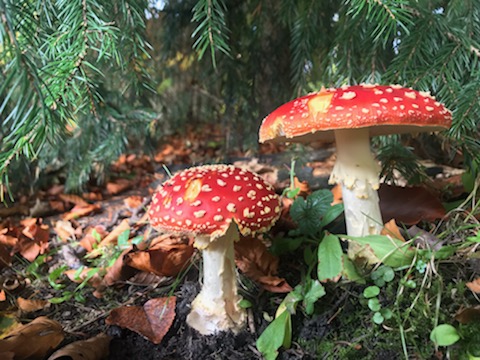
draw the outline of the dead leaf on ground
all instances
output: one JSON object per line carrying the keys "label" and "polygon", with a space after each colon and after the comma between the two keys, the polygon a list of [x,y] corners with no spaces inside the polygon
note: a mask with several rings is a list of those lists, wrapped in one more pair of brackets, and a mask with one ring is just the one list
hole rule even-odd
{"label": "dead leaf on ground", "polygon": [[70,221],[64,220],[60,220],[55,223],[54,231],[61,240],[65,242],[70,239],[75,239],[75,229]]}
{"label": "dead leaf on ground", "polygon": [[61,324],[46,317],[42,316],[35,319],[29,323],[16,328],[4,338],[0,342],[0,353],[14,352],[15,356],[15,360],[22,360],[27,359],[31,360],[40,359],[44,359],[48,352],[57,347],[64,338],[64,334]]}
{"label": "dead leaf on ground", "polygon": [[405,242],[405,240],[400,231],[395,221],[395,219],[392,219],[384,225],[384,227],[381,232],[381,235],[384,235],[393,237],[397,239]]}
{"label": "dead leaf on ground", "polygon": [[87,340],[77,341],[69,344],[53,353],[47,360],[58,360],[62,359],[79,360],[100,360],[106,358],[109,353],[109,345],[112,338],[104,333],[101,333]]}
{"label": "dead leaf on ground", "polygon": [[81,197],[77,195],[73,194],[65,194],[63,193],[58,195],[58,197],[63,201],[67,203],[69,203],[82,207],[86,207],[90,205],[90,204]]}
{"label": "dead leaf on ground", "polygon": [[69,212],[63,214],[62,217],[65,220],[70,220],[75,219],[89,215],[96,212],[100,211],[102,205],[98,204],[90,204],[83,206],[79,205],[75,205]]}
{"label": "dead leaf on ground", "polygon": [[[103,279],[102,284],[106,286],[111,286],[121,281],[124,281],[129,279],[136,274],[139,270],[133,268],[127,264],[125,260],[130,252],[132,251],[131,246],[130,249],[125,249],[122,253],[116,260],[113,265],[108,268],[106,273]],[[97,289],[100,291],[103,289]]]}
{"label": "dead leaf on ground", "polygon": [[[103,225],[96,225],[96,226],[88,228],[86,231],[86,233],[83,238],[79,241],[80,246],[81,246],[88,251],[86,252],[90,252],[93,250],[93,246],[99,242],[97,238],[101,241],[108,233]],[[95,231],[96,235],[93,235]]]}
{"label": "dead leaf on ground", "polygon": [[44,309],[50,306],[50,302],[46,300],[36,299],[25,299],[21,297],[17,297],[17,305],[19,309],[23,312],[28,313],[33,312]]}
{"label": "dead leaf on ground", "polygon": [[27,218],[20,222],[24,227],[22,231],[23,236],[20,236],[15,248],[15,251],[20,253],[24,258],[31,262],[33,262],[39,254],[44,254],[48,249],[49,245],[48,241],[50,235],[49,226],[42,223],[42,219],[32,218]]}
{"label": "dead leaf on ground", "polygon": [[471,291],[476,293],[480,293],[480,277],[479,277],[470,282],[466,283],[466,285]]}
{"label": "dead leaf on ground", "polygon": [[176,276],[187,264],[194,252],[193,239],[185,237],[170,235],[163,235],[153,239],[149,248],[143,251],[139,251],[130,253],[126,256],[125,261],[127,265],[142,271],[149,272],[162,276]]}
{"label": "dead leaf on ground", "polygon": [[129,189],[134,185],[133,181],[126,179],[116,179],[115,181],[109,182],[106,185],[106,189],[107,193],[111,195],[115,195],[125,191]]}
{"label": "dead leaf on ground", "polygon": [[472,322],[480,322],[480,305],[479,305],[471,307],[465,308],[459,311],[455,316],[455,320],[462,324],[466,324]]}
{"label": "dead leaf on ground", "polygon": [[89,255],[91,257],[99,256],[100,254],[100,248],[108,245],[116,243],[117,240],[120,235],[121,234],[125,231],[130,230],[130,227],[129,222],[127,219],[123,219],[121,223],[114,228],[111,232],[106,235],[98,245],[98,248],[93,250]]}
{"label": "dead leaf on ground", "polygon": [[158,298],[152,299],[146,302],[143,307],[137,306],[124,306],[114,309],[106,319],[107,325],[114,325],[131,330],[141,335],[155,344],[159,344],[172,325],[175,317],[176,296],[170,297]]}
{"label": "dead leaf on ground", "polygon": [[422,249],[431,249],[436,251],[440,250],[446,240],[441,240],[434,235],[414,225],[407,230],[408,235],[414,240],[414,244],[419,246]]}
{"label": "dead leaf on ground", "polygon": [[291,286],[283,279],[276,276],[278,268],[279,259],[268,251],[266,247],[259,239],[251,237],[242,237],[239,241],[235,243],[235,262],[238,268],[247,276],[251,279],[258,282],[262,287],[271,292],[281,293],[288,292],[292,290]]}
{"label": "dead leaf on ground", "polygon": [[446,214],[445,209],[437,196],[436,196],[424,187],[403,187],[393,186],[382,183],[379,190],[380,206],[384,223],[394,218],[399,222],[409,225],[413,225],[423,221],[434,221],[443,218]]}
{"label": "dead leaf on ground", "polygon": [[81,271],[74,269],[66,270],[64,273],[71,281],[77,283],[81,283],[87,279],[88,284],[94,287],[100,286],[102,279],[98,273],[98,268],[94,268],[84,267]]}

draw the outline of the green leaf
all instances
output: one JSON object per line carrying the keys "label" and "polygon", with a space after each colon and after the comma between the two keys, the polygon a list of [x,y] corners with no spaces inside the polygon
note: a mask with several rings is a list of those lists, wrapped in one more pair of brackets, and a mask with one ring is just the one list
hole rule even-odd
{"label": "green leaf", "polygon": [[409,265],[413,259],[414,255],[414,251],[409,244],[397,239],[381,235],[370,235],[362,237],[355,237],[343,235],[347,240],[355,242],[363,246],[372,251],[379,261],[391,267],[395,268]]}
{"label": "green leaf", "polygon": [[328,190],[322,189],[314,192],[305,199],[301,197],[295,199],[290,209],[290,214],[292,218],[298,225],[301,232],[308,235],[313,235],[322,229],[321,219],[326,213],[330,207],[330,205],[333,200],[333,194]]}
{"label": "green leaf", "polygon": [[130,230],[128,229],[124,231],[118,236],[117,242],[118,246],[122,248],[123,247],[128,246],[128,242],[130,234]]}
{"label": "green leaf", "polygon": [[344,207],[343,203],[339,204],[336,204],[328,208],[321,221],[321,228],[323,228],[332,222],[339,216],[343,213],[344,209]]}
{"label": "green leaf", "polygon": [[327,234],[322,240],[318,248],[318,269],[317,267],[318,279],[321,281],[334,279],[342,274],[343,268],[343,254],[339,238],[335,235],[331,234]]}
{"label": "green leaf", "polygon": [[380,292],[380,288],[376,286],[370,286],[366,288],[365,288],[363,292],[364,297],[367,298],[372,298],[378,296]]}
{"label": "green leaf", "polygon": [[306,282],[307,286],[305,287],[303,304],[305,311],[308,315],[312,315],[314,311],[314,304],[322,297],[326,294],[325,287],[324,289],[323,285],[317,280],[308,279],[310,280]]}
{"label": "green leaf", "polygon": [[379,312],[375,312],[372,318],[373,322],[379,325],[383,323],[384,322],[384,318],[382,314]]}
{"label": "green leaf", "polygon": [[381,305],[378,299],[379,298],[372,298],[368,300],[368,305],[369,309],[375,312],[377,312],[381,309]]}
{"label": "green leaf", "polygon": [[348,280],[356,282],[360,284],[365,284],[366,282],[365,278],[361,275],[358,272],[356,267],[351,259],[349,259],[347,254],[342,254],[343,264],[343,274]]}
{"label": "green leaf", "polygon": [[284,311],[276,318],[271,322],[257,340],[256,343],[257,348],[267,360],[273,360],[277,358],[280,347],[289,348],[291,344],[291,315],[288,311]]}
{"label": "green leaf", "polygon": [[431,331],[430,338],[437,346],[449,346],[457,342],[460,338],[456,328],[451,325],[447,324],[442,324],[437,326]]}

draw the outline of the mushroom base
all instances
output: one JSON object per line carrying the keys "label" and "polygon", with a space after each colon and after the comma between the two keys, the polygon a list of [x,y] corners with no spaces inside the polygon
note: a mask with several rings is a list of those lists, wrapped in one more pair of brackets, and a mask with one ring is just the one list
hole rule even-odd
{"label": "mushroom base", "polygon": [[203,335],[208,335],[223,331],[232,330],[230,331],[237,332],[243,328],[246,318],[246,312],[238,305],[241,298],[237,293],[237,283],[234,258],[234,243],[239,237],[237,226],[233,221],[224,236],[218,237],[211,242],[209,237],[198,237],[194,245],[203,250],[203,285],[201,291],[194,300],[191,305],[192,309],[186,320],[188,325],[196,330]]}
{"label": "mushroom base", "polygon": [[368,129],[354,129],[350,130],[338,130],[335,132],[337,148],[337,160],[329,182],[342,184],[342,193],[345,211],[347,234],[351,236],[363,236],[375,234],[379,234],[383,226],[378,197],[377,190],[379,186],[379,166],[372,154],[370,149],[369,134]]}

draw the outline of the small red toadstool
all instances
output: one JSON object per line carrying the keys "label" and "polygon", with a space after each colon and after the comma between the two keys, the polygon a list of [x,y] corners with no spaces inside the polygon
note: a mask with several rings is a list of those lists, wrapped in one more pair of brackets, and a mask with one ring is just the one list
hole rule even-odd
{"label": "small red toadstool", "polygon": [[379,185],[379,166],[372,155],[370,149],[369,137],[379,135],[436,131],[450,127],[452,118],[450,111],[428,93],[418,91],[398,85],[387,86],[368,84],[352,86],[346,86],[336,89],[325,89],[293,100],[276,109],[263,120],[260,130],[260,142],[298,142],[305,143],[315,140],[336,140],[337,160],[330,178],[329,182],[341,184],[344,204],[347,233],[352,236],[362,236],[379,233],[383,227],[377,192]]}
{"label": "small red toadstool", "polygon": [[231,165],[207,165],[187,169],[177,174],[163,184],[154,195],[148,212],[152,226],[158,230],[182,233],[193,233],[195,237],[195,246],[203,252],[203,285],[201,291],[192,303],[192,309],[187,318],[187,323],[201,333],[205,335],[227,330],[238,331],[243,327],[245,320],[245,313],[238,305],[240,298],[237,291],[233,244],[239,237],[239,231],[243,236],[267,231],[276,221],[280,214],[280,199],[271,185],[267,183],[257,174]]}

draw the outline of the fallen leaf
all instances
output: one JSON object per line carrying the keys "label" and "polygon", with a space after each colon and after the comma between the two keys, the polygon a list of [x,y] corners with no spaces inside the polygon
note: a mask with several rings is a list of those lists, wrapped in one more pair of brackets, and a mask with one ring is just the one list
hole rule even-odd
{"label": "fallen leaf", "polygon": [[445,241],[439,239],[434,235],[414,225],[410,227],[407,231],[408,235],[413,239],[415,245],[419,245],[421,249],[431,249],[437,251],[441,249]]}
{"label": "fallen leaf", "polygon": [[100,256],[103,250],[101,249],[107,246],[116,243],[118,238],[123,232],[131,229],[128,220],[124,219],[120,224],[116,226],[113,230],[104,237],[95,249],[92,249],[88,255],[88,257],[93,258]]}
{"label": "fallen leaf", "polygon": [[[396,219],[399,222],[408,225],[413,225],[423,221],[432,221],[443,218],[446,214],[446,211],[438,197],[423,187],[401,187],[385,184],[381,184],[378,193],[380,201],[380,206],[384,224],[392,219]],[[331,205],[342,202],[341,186],[337,185],[331,189],[335,199]]]}
{"label": "fallen leaf", "polygon": [[42,223],[42,219],[32,218],[27,218],[20,222],[24,227],[22,231],[23,236],[20,237],[15,248],[15,252],[19,252],[24,258],[31,262],[33,262],[39,254],[44,254],[48,249],[48,242],[50,234],[49,226]]}
{"label": "fallen leaf", "polygon": [[30,359],[28,360],[42,359],[64,339],[64,335],[62,327],[60,323],[43,316],[35,319],[29,323],[16,328],[0,341],[0,353],[11,352],[15,353],[15,360]]}
{"label": "fallen leaf", "polygon": [[116,179],[116,180],[112,182],[108,182],[106,185],[106,190],[108,194],[115,195],[125,191],[129,189],[133,186],[133,182],[129,180],[125,179]]}
{"label": "fallen leaf", "polygon": [[63,201],[67,203],[71,203],[77,206],[84,207],[88,207],[90,204],[81,197],[77,195],[73,194],[65,194],[63,193],[58,195],[58,197]]}
{"label": "fallen leaf", "polygon": [[409,225],[414,225],[421,221],[432,221],[443,218],[446,214],[445,208],[443,206],[438,197],[423,187],[403,187],[393,186],[385,184],[381,184],[378,194],[380,199],[380,206],[384,223],[394,218],[399,222]]}
{"label": "fallen leaf", "polygon": [[75,219],[97,212],[101,209],[101,205],[99,204],[89,204],[85,206],[76,205],[68,212],[62,215],[63,220],[70,220]]}
{"label": "fallen leaf", "polygon": [[193,239],[179,236],[169,235],[163,235],[153,239],[151,245],[147,250],[128,253],[124,261],[127,265],[142,271],[149,272],[163,276],[176,276],[187,264],[194,252]]}
{"label": "fallen leaf", "polygon": [[53,353],[47,360],[63,360],[67,359],[74,360],[99,360],[107,358],[109,353],[109,345],[112,338],[104,333],[101,333],[87,340],[77,341],[69,344]]}
{"label": "fallen leaf", "polygon": [[46,300],[42,300],[38,299],[34,300],[30,299],[25,299],[21,297],[17,297],[17,305],[19,309],[23,312],[28,313],[38,311],[50,306],[50,303]]}
{"label": "fallen leaf", "polygon": [[[119,282],[124,281],[129,279],[139,271],[128,265],[126,259],[128,255],[132,250],[131,248],[123,251],[121,255],[117,258],[113,265],[108,268],[106,273],[101,283],[105,286],[111,286]],[[99,289],[100,292],[103,289]]]}
{"label": "fallen leaf", "polygon": [[466,285],[471,291],[476,293],[480,293],[480,277],[479,277],[470,282],[466,283]]}
{"label": "fallen leaf", "polygon": [[131,330],[141,335],[155,344],[159,344],[172,325],[175,315],[176,296],[169,297],[159,298],[152,299],[146,302],[143,307],[137,306],[124,306],[114,309],[106,319],[107,325],[114,325]]}
{"label": "fallen leaf", "polygon": [[475,306],[462,309],[455,315],[455,320],[462,324],[466,324],[472,322],[480,322],[480,305]]}
{"label": "fallen leaf", "polygon": [[[98,226],[91,227],[86,230],[86,234],[85,235],[79,242],[80,246],[81,246],[87,250],[87,252],[91,252],[92,251],[95,244],[99,243],[97,237],[99,237],[100,241],[105,237],[108,233],[103,225],[96,225]],[[94,230],[96,233],[95,237],[94,235]]]}
{"label": "fallen leaf", "polygon": [[70,239],[75,239],[75,230],[71,222],[66,220],[60,220],[55,223],[54,231],[61,240],[65,242]]}
{"label": "fallen leaf", "polygon": [[135,209],[139,207],[143,204],[143,197],[141,196],[133,195],[135,196],[130,196],[124,199],[124,203],[127,207],[131,209]]}
{"label": "fallen leaf", "polygon": [[397,239],[405,242],[405,240],[400,231],[395,221],[395,219],[392,219],[384,225],[384,227],[381,232],[381,235],[385,235],[393,237]]}
{"label": "fallen leaf", "polygon": [[76,269],[66,270],[64,273],[71,281],[77,283],[81,283],[87,279],[88,284],[94,287],[100,286],[102,279],[98,273],[98,268],[94,268],[84,267],[80,272]]}
{"label": "fallen leaf", "polygon": [[0,302],[2,302],[6,300],[6,294],[3,288],[2,290],[1,288],[0,293]]}
{"label": "fallen leaf", "polygon": [[249,278],[257,282],[268,291],[280,293],[292,291],[291,286],[285,281],[287,280],[275,276],[278,268],[279,259],[268,251],[266,247],[259,239],[252,237],[242,237],[239,241],[235,243],[235,262],[237,267]]}

